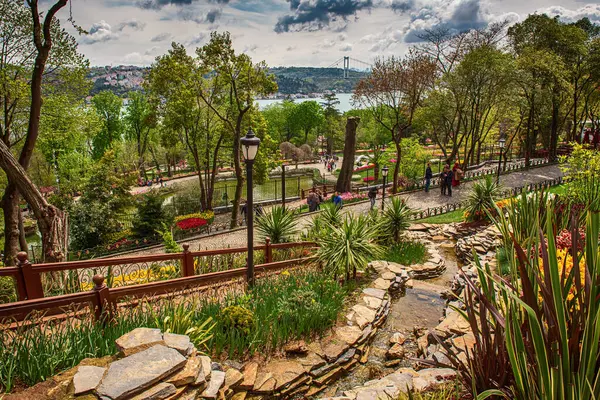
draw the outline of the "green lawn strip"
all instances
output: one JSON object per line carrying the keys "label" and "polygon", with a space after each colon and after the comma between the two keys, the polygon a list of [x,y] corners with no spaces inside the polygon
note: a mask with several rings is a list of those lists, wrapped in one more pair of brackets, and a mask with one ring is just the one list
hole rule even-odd
{"label": "green lawn strip", "polygon": [[422,243],[409,241],[405,241],[393,245],[388,248],[384,256],[384,260],[397,263],[403,265],[410,265],[422,263],[426,261],[426,251],[425,247]]}
{"label": "green lawn strip", "polygon": [[455,223],[464,221],[464,210],[460,209],[455,211],[444,214],[434,216],[419,220],[418,219],[418,223],[440,224],[444,224]]}

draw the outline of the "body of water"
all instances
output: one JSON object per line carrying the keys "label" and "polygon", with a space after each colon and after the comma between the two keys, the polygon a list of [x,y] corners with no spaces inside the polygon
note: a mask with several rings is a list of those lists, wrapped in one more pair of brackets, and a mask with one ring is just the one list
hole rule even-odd
{"label": "body of water", "polygon": [[[337,96],[340,103],[337,107],[338,110],[343,113],[352,109],[355,108],[352,103],[352,93],[338,93]],[[283,99],[263,99],[259,100],[256,100],[261,110],[268,106],[272,104],[277,103],[283,102]],[[314,98],[306,98],[292,99],[296,102],[312,101],[316,101],[319,103],[323,103],[324,99],[320,97]]]}

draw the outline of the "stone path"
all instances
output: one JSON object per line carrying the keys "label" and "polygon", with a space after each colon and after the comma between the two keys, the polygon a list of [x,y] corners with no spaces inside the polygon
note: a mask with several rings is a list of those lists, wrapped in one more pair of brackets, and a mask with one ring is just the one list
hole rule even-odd
{"label": "stone path", "polygon": [[[466,200],[474,182],[471,181],[453,190],[453,197],[441,196],[439,188],[433,188],[429,193],[421,192],[399,195],[404,198],[409,206],[417,210],[425,209]],[[502,176],[500,182],[504,188],[512,188],[556,178],[562,176],[562,173],[557,165],[545,166],[528,171],[516,172]],[[192,251],[230,247],[243,247],[247,245],[246,230],[243,228],[235,231],[218,235],[190,240],[182,243],[189,244]],[[347,212],[360,213],[367,213],[370,207],[369,202],[345,206],[344,208]],[[303,216],[298,219],[299,228],[304,228],[311,220],[313,216]],[[141,255],[161,253],[163,248],[144,250],[133,254]],[[255,243],[262,244],[258,238],[255,233]],[[381,201],[378,197],[377,207],[381,207]]]}

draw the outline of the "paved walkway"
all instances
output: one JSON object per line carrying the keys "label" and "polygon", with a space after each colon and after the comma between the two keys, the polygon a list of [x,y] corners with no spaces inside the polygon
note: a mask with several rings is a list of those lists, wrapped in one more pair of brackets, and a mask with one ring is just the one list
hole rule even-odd
{"label": "paved walkway", "polygon": [[[442,196],[439,188],[434,188],[428,193],[420,192],[398,195],[406,200],[407,204],[414,209],[419,210],[436,207],[449,203],[453,203],[465,200],[475,182],[471,181],[453,190],[453,197]],[[558,166],[553,165],[520,172],[516,172],[502,176],[500,182],[503,188],[512,188],[556,178],[563,175]],[[244,247],[247,242],[246,237],[247,233],[244,228],[236,231],[213,236],[196,239],[184,242],[190,245],[192,251],[230,247]],[[343,208],[348,212],[359,213],[367,213],[370,207],[370,202],[350,205]],[[311,220],[313,216],[301,216],[298,221],[298,228],[303,229]],[[136,255],[162,253],[162,248],[137,252]],[[260,240],[256,238],[255,243],[260,244]],[[380,198],[377,205],[380,206]]]}

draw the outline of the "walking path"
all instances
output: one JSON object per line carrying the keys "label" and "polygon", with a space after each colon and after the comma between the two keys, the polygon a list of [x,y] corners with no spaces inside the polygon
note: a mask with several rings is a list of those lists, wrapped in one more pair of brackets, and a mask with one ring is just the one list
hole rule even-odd
{"label": "walking path", "polygon": [[[442,196],[439,188],[433,188],[429,193],[419,192],[399,195],[411,207],[416,210],[422,210],[460,201],[466,200],[474,183],[473,180],[453,189],[453,197]],[[502,175],[500,183],[503,188],[513,188],[557,178],[563,175],[557,165],[543,167]],[[244,247],[247,243],[246,237],[247,233],[245,227],[231,232],[208,237],[204,237],[183,242],[190,245],[190,250],[195,251],[209,249],[215,249],[227,247]],[[370,208],[370,203],[352,204],[344,207],[345,212],[366,213]],[[312,216],[308,215],[299,217],[298,228],[303,229],[312,220]],[[134,254],[138,255],[161,253],[164,249],[157,249],[143,250]],[[261,240],[256,238],[254,243],[261,244]],[[378,206],[382,203],[379,197]]]}

